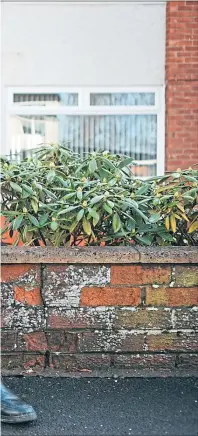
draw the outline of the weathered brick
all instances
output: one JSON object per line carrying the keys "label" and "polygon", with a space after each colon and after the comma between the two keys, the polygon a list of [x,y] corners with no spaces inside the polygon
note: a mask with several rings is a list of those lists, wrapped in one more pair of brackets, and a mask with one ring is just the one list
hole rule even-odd
{"label": "weathered brick", "polygon": [[198,334],[193,331],[187,332],[172,332],[161,334],[159,331],[158,334],[151,334],[150,335],[148,331],[147,340],[148,351],[190,351],[198,351]]}
{"label": "weathered brick", "polygon": [[1,274],[1,282],[5,282],[5,283],[9,282],[11,283],[16,282],[14,283],[18,282],[31,285],[40,282],[40,267],[39,265],[29,264],[10,264],[6,265],[2,265]]}
{"label": "weathered brick", "polygon": [[41,305],[43,304],[41,295],[40,288],[39,287],[31,289],[27,289],[23,287],[15,286],[14,287],[14,297],[15,301],[29,305]]}
{"label": "weathered brick", "polygon": [[23,362],[23,366],[25,370],[32,369],[36,371],[39,370],[39,371],[43,369],[45,364],[45,356],[39,353],[35,354],[30,354],[24,353]]}
{"label": "weathered brick", "polygon": [[137,334],[133,332],[122,330],[115,333],[111,331],[107,332],[108,331],[100,331],[80,333],[78,335],[78,345],[77,350],[80,352],[119,352],[126,351],[124,352],[131,351],[143,351],[144,345],[144,334],[142,333]]}
{"label": "weathered brick", "polygon": [[62,330],[59,330],[55,331],[55,330],[46,333],[47,342],[49,351],[59,352],[74,353],[76,352],[77,348],[77,342],[78,338],[77,333],[75,333],[69,332],[69,333]]}
{"label": "weathered brick", "polygon": [[52,353],[51,358],[51,366],[55,369],[63,370],[68,371],[78,371],[100,369],[104,369],[110,367],[110,356],[107,354],[78,354],[74,355],[62,354],[57,355]]}
{"label": "weathered brick", "polygon": [[175,309],[174,318],[174,328],[179,329],[197,329],[198,331],[198,308],[196,307],[195,307],[191,309]]}
{"label": "weathered brick", "polygon": [[177,265],[176,264],[174,274],[175,272],[175,286],[184,287],[190,287],[197,286],[198,288],[198,266],[183,266]]}
{"label": "weathered brick", "polygon": [[111,283],[117,285],[122,284],[129,285],[150,284],[154,284],[154,283],[158,284],[169,283],[171,278],[171,270],[169,266],[165,266],[141,265],[134,265],[126,266],[128,265],[116,266],[112,265],[111,268]]}
{"label": "weathered brick", "polygon": [[7,370],[11,371],[15,371],[17,370],[23,373],[24,369],[26,371],[30,369],[34,371],[35,372],[40,372],[43,370],[45,361],[45,356],[39,353],[35,354],[31,354],[20,352],[14,352],[16,353],[2,354],[1,359],[1,367],[2,371],[6,371]]}
{"label": "weathered brick", "polygon": [[141,302],[141,288],[122,287],[118,288],[114,287],[86,287],[88,288],[83,288],[81,292],[80,303],[81,306],[138,306]]}
{"label": "weathered brick", "polygon": [[190,288],[173,288],[161,287],[157,288],[147,287],[146,292],[146,304],[156,306],[166,306],[170,307],[179,306],[192,306],[198,304],[198,287]]}
{"label": "weathered brick", "polygon": [[12,285],[8,283],[1,283],[1,307],[4,306],[9,306],[13,304],[14,302],[14,290]]}
{"label": "weathered brick", "polygon": [[17,333],[14,331],[1,331],[1,350],[4,351],[9,351],[16,350],[17,346]]}
{"label": "weathered brick", "polygon": [[23,353],[20,353],[17,352],[13,353],[2,353],[1,356],[1,370],[8,370],[23,369]]}
{"label": "weathered brick", "polygon": [[47,328],[57,329],[78,328],[108,328],[111,324],[111,319],[112,311],[107,308],[89,308],[69,309],[63,307],[59,308],[48,308],[47,324]]}
{"label": "weathered brick", "polygon": [[113,356],[114,366],[119,368],[142,369],[149,370],[147,371],[154,370],[161,370],[159,369],[167,370],[171,370],[175,369],[175,355],[173,354],[138,354],[126,355],[121,354]]}
{"label": "weathered brick", "polygon": [[179,354],[177,357],[176,364],[178,369],[180,369],[187,370],[189,374],[190,374],[192,370],[196,370],[194,371],[198,372],[198,354],[195,354],[185,353],[183,354]]}
{"label": "weathered brick", "polygon": [[38,353],[31,353],[31,354],[20,352],[14,352],[16,353],[12,353],[6,354],[7,353],[2,354],[1,359],[1,368],[3,373],[7,371],[18,371],[22,373],[31,369],[33,372],[37,372],[40,373],[44,368],[45,362],[45,358],[44,354]]}
{"label": "weathered brick", "polygon": [[69,308],[74,307],[78,307],[80,299],[80,293],[82,288],[89,285],[106,285],[109,281],[109,267],[104,266],[82,265],[54,265],[50,266],[47,266],[44,272],[44,283],[42,293],[43,298],[46,305],[51,306],[57,306],[61,305]]}
{"label": "weathered brick", "polygon": [[17,347],[21,352],[21,350],[34,351],[46,351],[47,349],[47,344],[46,337],[44,332],[40,331],[41,332],[33,332],[24,334],[19,332],[18,336],[18,340]]}
{"label": "weathered brick", "polygon": [[40,288],[38,287],[31,289],[20,287],[16,286],[18,287],[14,287],[14,297],[16,302],[20,302],[29,305],[42,305],[43,303]]}
{"label": "weathered brick", "polygon": [[39,330],[44,328],[45,326],[44,309],[40,307],[32,306],[20,306],[16,307],[12,307],[2,308],[2,316],[1,321],[2,327],[21,331],[19,330],[25,331],[30,330]]}
{"label": "weathered brick", "polygon": [[141,309],[129,310],[123,309],[117,309],[114,316],[113,325],[115,328],[138,329],[148,329],[152,328],[156,329],[158,328],[163,329],[167,329],[172,327],[171,316],[171,310],[154,309],[148,310],[150,309]]}

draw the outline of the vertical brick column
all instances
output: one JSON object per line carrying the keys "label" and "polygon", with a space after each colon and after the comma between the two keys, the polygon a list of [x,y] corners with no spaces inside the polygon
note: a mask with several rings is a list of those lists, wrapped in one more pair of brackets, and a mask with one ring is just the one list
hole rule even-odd
{"label": "vertical brick column", "polygon": [[171,1],[167,3],[166,28],[166,170],[171,171],[179,167],[184,169],[198,162],[198,1]]}

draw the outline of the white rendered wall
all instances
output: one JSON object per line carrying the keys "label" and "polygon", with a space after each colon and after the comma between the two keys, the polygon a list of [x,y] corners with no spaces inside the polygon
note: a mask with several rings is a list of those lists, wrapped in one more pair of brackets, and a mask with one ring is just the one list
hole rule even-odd
{"label": "white rendered wall", "polygon": [[48,86],[106,86],[163,85],[165,73],[165,4],[139,4],[135,3],[127,4],[102,4],[38,3],[24,2],[20,3],[2,2],[2,89],[3,116],[5,115],[6,91],[8,86]]}

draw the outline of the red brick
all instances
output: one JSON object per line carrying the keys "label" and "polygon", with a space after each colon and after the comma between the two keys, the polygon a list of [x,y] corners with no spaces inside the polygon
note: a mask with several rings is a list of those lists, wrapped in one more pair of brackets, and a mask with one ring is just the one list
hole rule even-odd
{"label": "red brick", "polygon": [[32,333],[23,334],[19,334],[18,337],[18,347],[20,350],[35,351],[46,351],[47,349],[47,344],[46,337],[44,332],[30,332]]}
{"label": "red brick", "polygon": [[41,295],[40,288],[39,287],[32,289],[26,289],[23,287],[14,286],[14,297],[15,301],[26,304],[31,305],[41,305],[43,304]]}
{"label": "red brick", "polygon": [[184,354],[179,354],[178,358],[177,359],[177,369],[183,369],[187,370],[188,374],[191,374],[191,371],[194,370],[197,372],[198,366],[198,354],[192,354],[186,353]]}
{"label": "red brick", "polygon": [[179,306],[192,306],[198,304],[198,287],[190,288],[169,288],[163,287],[157,288],[147,287],[146,292],[146,304],[154,306],[166,306],[170,307]]}
{"label": "red brick", "polygon": [[4,351],[9,351],[16,350],[17,346],[17,333],[14,331],[1,331],[1,350]]}
{"label": "red brick", "polygon": [[80,305],[83,306],[138,306],[141,302],[141,288],[134,288],[122,287],[118,288],[114,287],[105,287],[107,288],[99,287],[86,287],[81,290]]}
{"label": "red brick", "polygon": [[2,373],[5,369],[6,371],[8,370],[13,371],[18,369],[23,369],[23,353],[19,353],[15,352],[16,353],[2,353],[1,356],[1,367]]}
{"label": "red brick", "polygon": [[174,274],[175,272],[175,285],[178,286],[190,287],[194,286],[198,286],[198,266],[183,266],[177,265],[176,264]]}
{"label": "red brick", "polygon": [[1,324],[4,328],[16,330],[21,331],[25,331],[29,330],[34,331],[34,330],[38,331],[44,328],[45,325],[44,310],[43,306],[37,306],[17,305],[13,307],[11,306],[2,308],[1,314],[2,318]]}
{"label": "red brick", "polygon": [[15,265],[9,264],[11,265],[2,265],[1,270],[1,282],[7,283],[8,282],[13,282],[21,278],[21,276],[22,276],[27,273],[33,269],[38,268],[38,267],[32,264],[19,264]]}
{"label": "red brick", "polygon": [[194,329],[198,330],[198,308],[196,307],[192,307],[194,308],[187,308],[175,309],[174,312],[174,328],[179,329]]}
{"label": "red brick", "polygon": [[138,370],[136,369],[153,370],[160,370],[162,369],[166,371],[175,370],[175,360],[176,356],[173,354],[141,354],[125,355],[121,354],[113,356],[113,360],[115,368],[121,368],[125,369],[126,368],[133,369]]}
{"label": "red brick", "polygon": [[[197,88],[198,82],[198,46],[197,42],[198,28],[197,22],[198,16],[197,2],[187,2],[181,1],[179,5],[175,5],[174,1],[167,2],[166,25],[166,170],[170,171],[174,171],[179,167],[183,169],[198,163],[198,132],[197,128],[198,122],[198,92]],[[188,115],[191,115],[190,124],[185,123]],[[176,123],[173,120],[173,115],[178,117]],[[178,152],[178,159],[175,161],[176,152]],[[183,152],[185,159],[181,157]],[[173,131],[173,135],[169,134]]]}
{"label": "red brick", "polygon": [[81,328],[108,328],[110,320],[111,314],[111,310],[108,311],[106,307],[102,311],[101,308],[85,308],[74,309],[56,308],[48,308],[47,328],[58,329]]}
{"label": "red brick", "polygon": [[140,309],[132,310],[120,309],[116,309],[114,314],[113,321],[113,326],[117,329],[118,328],[135,329],[158,329],[156,328],[163,329],[167,329],[172,327],[171,318],[171,312],[163,309],[153,310],[144,309]]}
{"label": "red brick", "polygon": [[123,329],[115,332],[111,331],[101,331],[78,333],[78,342],[77,351],[82,352],[124,352],[143,351],[144,347],[144,335],[143,331],[138,334]]}
{"label": "red brick", "polygon": [[44,368],[45,360],[45,356],[40,354],[41,353],[33,354],[27,354],[22,352],[20,353],[15,353],[3,354],[1,357],[1,365],[2,371],[10,371],[16,373],[17,370],[18,371],[22,374],[24,370],[27,370],[32,369],[34,373],[38,371],[40,373]]}
{"label": "red brick", "polygon": [[45,357],[46,356],[37,354],[33,355],[24,354],[24,361],[23,366],[25,370],[32,369],[35,371],[44,369],[45,359]]}
{"label": "red brick", "polygon": [[133,266],[111,266],[111,283],[115,285],[119,285],[123,284],[128,285],[151,284],[158,284],[169,283],[171,278],[171,270],[169,266],[157,266],[145,265],[139,266],[141,265]]}
{"label": "red brick", "polygon": [[9,283],[1,283],[1,304],[2,308],[4,305],[5,307],[10,306],[13,302],[14,304],[14,293],[13,286]]}
{"label": "red brick", "polygon": [[60,330],[55,330],[46,333],[47,342],[49,351],[58,352],[74,353],[76,352],[77,342],[78,338],[76,333],[68,332],[70,333]]}
{"label": "red brick", "polygon": [[170,351],[198,351],[198,334],[192,331],[192,332],[182,332],[175,333],[177,332],[170,333],[172,332],[161,334],[162,333],[156,334],[148,334],[147,339],[147,343],[148,351],[163,351],[161,352]]}
{"label": "red brick", "polygon": [[76,371],[86,371],[92,372],[92,370],[96,370],[105,369],[110,367],[110,356],[107,354],[87,354],[89,353],[84,354],[80,354],[72,355],[60,353],[58,356],[52,353],[51,356],[51,365],[55,369],[63,370],[71,372]]}

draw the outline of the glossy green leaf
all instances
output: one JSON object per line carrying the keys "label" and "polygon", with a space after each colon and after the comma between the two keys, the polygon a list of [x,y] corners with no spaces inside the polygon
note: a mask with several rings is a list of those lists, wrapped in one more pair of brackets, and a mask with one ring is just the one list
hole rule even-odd
{"label": "glossy green leaf", "polygon": [[95,159],[94,159],[90,161],[89,165],[89,169],[90,173],[94,173],[97,169],[97,163]]}
{"label": "glossy green leaf", "polygon": [[49,219],[49,215],[47,214],[43,215],[42,215],[39,220],[39,224],[41,227],[46,224]]}
{"label": "glossy green leaf", "polygon": [[50,170],[48,174],[47,175],[47,180],[49,183],[53,182],[54,179],[56,174],[54,170]]}
{"label": "glossy green leaf", "polygon": [[19,216],[13,221],[12,226],[13,230],[18,230],[20,227],[23,221],[23,215],[20,215],[22,216]]}
{"label": "glossy green leaf", "polygon": [[114,232],[116,233],[120,230],[121,224],[120,218],[118,214],[119,213],[115,213],[113,216],[113,219],[112,224]]}
{"label": "glossy green leaf", "polygon": [[103,206],[103,208],[107,213],[112,214],[112,212],[113,212],[111,207],[106,203],[104,203]]}
{"label": "glossy green leaf", "polygon": [[88,208],[89,213],[91,216],[92,217],[96,220],[99,221],[100,217],[98,213],[92,208]]}
{"label": "glossy green leaf", "polygon": [[22,193],[22,190],[21,185],[20,187],[17,183],[13,182],[10,182],[10,186],[11,186],[13,190],[19,193]]}
{"label": "glossy green leaf", "polygon": [[84,209],[82,209],[78,212],[77,217],[77,224],[80,220],[81,222],[82,217],[83,219],[84,213]]}
{"label": "glossy green leaf", "polygon": [[70,212],[77,209],[79,206],[69,206],[69,207],[64,209],[59,212],[58,211],[58,215],[68,214]]}
{"label": "glossy green leaf", "polygon": [[119,169],[121,169],[125,167],[126,167],[132,163],[134,159],[130,157],[128,158],[127,158],[123,160],[122,160],[118,166]]}
{"label": "glossy green leaf", "polygon": [[58,225],[57,221],[52,221],[50,225],[51,229],[54,231],[56,231],[58,227]]}
{"label": "glossy green leaf", "polygon": [[24,191],[25,191],[30,195],[34,195],[34,191],[33,190],[31,187],[27,185],[22,183],[21,185]]}
{"label": "glossy green leaf", "polygon": [[90,236],[92,232],[91,225],[89,221],[84,217],[83,220],[83,229],[86,234]]}
{"label": "glossy green leaf", "polygon": [[92,199],[90,202],[91,205],[93,205],[101,201],[104,197],[103,195],[98,195],[100,196],[96,196],[93,198]]}
{"label": "glossy green leaf", "polygon": [[35,227],[39,227],[39,223],[37,219],[32,215],[28,213],[28,217],[30,221]]}
{"label": "glossy green leaf", "polygon": [[38,211],[38,207],[39,209],[38,203],[35,199],[31,199],[31,205],[35,213],[39,212]]}
{"label": "glossy green leaf", "polygon": [[149,219],[150,224],[151,223],[155,223],[159,221],[161,217],[160,213],[155,213],[154,215],[153,213]]}

